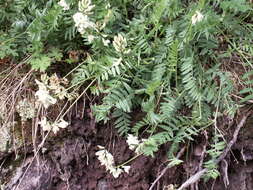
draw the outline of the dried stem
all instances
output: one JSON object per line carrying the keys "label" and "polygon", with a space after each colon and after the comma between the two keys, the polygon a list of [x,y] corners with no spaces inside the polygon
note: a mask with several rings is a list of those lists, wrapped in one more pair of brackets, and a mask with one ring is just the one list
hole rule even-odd
{"label": "dried stem", "polygon": [[[250,113],[247,113],[241,120],[239,124],[237,126],[233,135],[233,137],[231,141],[229,143],[226,148],[221,155],[215,162],[217,164],[225,158],[227,154],[231,149],[231,148],[237,140],[238,135],[240,130],[243,126],[245,124],[246,120],[248,117]],[[209,169],[205,169],[207,168],[201,170],[192,176],[178,188],[178,190],[182,190],[189,186],[189,185],[193,184],[199,180],[208,170]]]}
{"label": "dried stem", "polygon": [[[172,165],[168,164],[162,171],[161,173],[152,184],[150,188],[148,189],[151,190],[152,190],[156,184],[166,172],[169,168],[174,167]],[[178,159],[182,156],[185,151],[186,147],[183,147],[178,153],[176,157]]]}

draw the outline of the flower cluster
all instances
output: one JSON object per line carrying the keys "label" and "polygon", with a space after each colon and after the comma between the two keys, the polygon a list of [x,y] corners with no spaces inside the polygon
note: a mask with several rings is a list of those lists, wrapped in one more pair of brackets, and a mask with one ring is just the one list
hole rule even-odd
{"label": "flower cluster", "polygon": [[130,167],[131,166],[126,166],[116,167],[115,164],[113,155],[106,150],[103,146],[98,146],[100,150],[95,153],[98,158],[99,162],[100,160],[101,165],[103,165],[107,168],[105,169],[110,172],[115,178],[119,177],[120,174],[124,172],[129,173]]}
{"label": "flower cluster", "polygon": [[58,5],[62,7],[64,11],[65,10],[69,10],[70,8],[68,2],[67,4],[65,0],[60,0],[58,3]]}
{"label": "flower cluster", "polygon": [[[89,44],[93,42],[95,38],[96,39],[101,39],[103,45],[108,47],[110,43],[110,39],[107,39],[108,35],[102,33],[101,31],[105,28],[107,24],[110,20],[113,15],[113,13],[111,9],[110,10],[110,6],[109,2],[105,7],[108,11],[103,20],[95,22],[93,22],[90,18],[90,14],[92,16],[95,5],[92,4],[91,0],[80,0],[78,4],[78,12],[77,12],[73,15],[73,19],[75,24],[75,26],[80,34],[82,34],[82,35],[86,33],[88,35],[84,35],[84,36]],[[99,32],[100,35],[94,35],[93,31]]]}
{"label": "flower cluster", "polygon": [[[95,154],[98,158],[101,164],[105,166],[107,171],[109,171],[115,178],[119,177],[119,175],[125,171],[127,173],[129,173],[130,167],[125,165],[124,164],[119,167],[115,166],[115,163],[113,155],[106,150],[103,146],[98,146],[100,150],[95,153]],[[135,151],[136,154],[139,155],[143,153],[143,148],[147,139],[143,139],[139,140],[138,139],[137,137],[130,134],[129,134],[126,141],[129,147],[129,149]]]}
{"label": "flower cluster", "polygon": [[68,93],[66,88],[65,87],[67,84],[68,86],[68,81],[65,79],[61,79],[55,74],[50,77],[49,77],[46,75],[42,75],[41,77],[41,81],[35,80],[39,88],[39,89],[35,94],[35,95],[38,99],[38,100],[46,109],[51,105],[55,104],[57,102],[57,98],[61,100],[65,98],[67,98],[70,100],[76,96],[76,94],[72,92],[73,93]]}
{"label": "flower cluster", "polygon": [[66,128],[69,124],[69,123],[62,119],[61,119],[58,121],[56,121],[52,123],[46,120],[48,119],[45,117],[43,117],[41,121],[40,120],[39,124],[42,128],[43,131],[51,131],[51,129],[54,133],[55,135],[60,129],[61,128]]}
{"label": "flower cluster", "polygon": [[135,150],[136,148],[140,143],[140,140],[139,142],[138,137],[134,136],[131,134],[129,134],[127,138],[127,141],[126,141],[128,145],[130,150]]}
{"label": "flower cluster", "polygon": [[88,16],[83,14],[84,13],[78,12],[74,14],[73,17],[75,23],[75,27],[77,27],[78,32],[81,32],[79,33],[84,34],[87,28],[91,28],[95,27],[95,24],[94,23],[90,21]]}
{"label": "flower cluster", "polygon": [[129,53],[129,50],[126,50],[127,45],[127,41],[125,37],[124,37],[120,34],[116,35],[118,36],[114,36],[114,38],[113,45],[116,51],[122,53]]}
{"label": "flower cluster", "polygon": [[87,37],[87,41],[90,43],[92,43],[92,42],[96,37],[93,35],[88,35]]}
{"label": "flower cluster", "polygon": [[127,140],[126,141],[129,147],[129,149],[135,151],[136,154],[142,154],[142,150],[144,146],[146,141],[148,140],[146,139],[144,139],[138,140],[138,137],[131,135],[133,134],[128,134]]}
{"label": "flower cluster", "polygon": [[84,34],[87,28],[95,28],[95,23],[89,20],[91,19],[87,16],[90,14],[92,14],[92,10],[95,6],[91,4],[91,0],[83,0],[79,2],[79,12],[78,12],[73,15],[73,19],[75,23],[75,27],[77,27],[78,32],[82,34]]}
{"label": "flower cluster", "polygon": [[192,25],[194,25],[198,22],[202,21],[204,17],[202,13],[200,11],[196,11],[194,15],[193,15],[191,19],[192,23]]}

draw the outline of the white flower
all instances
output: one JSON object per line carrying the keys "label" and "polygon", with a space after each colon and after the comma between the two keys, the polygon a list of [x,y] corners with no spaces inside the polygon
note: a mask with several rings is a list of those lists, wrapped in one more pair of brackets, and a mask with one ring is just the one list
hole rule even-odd
{"label": "white flower", "polygon": [[43,132],[44,131],[50,131],[51,129],[52,128],[50,123],[48,122],[46,117],[43,117],[41,121],[37,123],[42,127]]}
{"label": "white flower", "polygon": [[105,7],[107,9],[111,8],[111,6],[109,2]]}
{"label": "white flower", "polygon": [[100,150],[95,153],[96,156],[98,156],[98,160],[99,160],[102,166],[103,164],[106,168],[106,170],[110,172],[113,176],[115,178],[119,177],[119,175],[125,171],[127,173],[129,173],[130,167],[131,166],[123,166],[120,168],[115,166],[114,158],[112,154],[107,151],[104,147],[100,146],[98,146]]}
{"label": "white flower", "polygon": [[42,128],[43,131],[48,131],[52,130],[55,134],[61,129],[59,128],[65,128],[70,124],[62,119],[58,121],[53,123],[53,124],[49,122],[48,122],[46,117],[43,117],[41,121],[40,120],[39,124]]}
{"label": "white flower", "polygon": [[123,171],[122,169],[118,168],[114,168],[116,167],[110,169],[110,171],[111,175],[112,174],[114,178],[118,178],[119,176]]}
{"label": "white flower", "polygon": [[128,172],[129,174],[130,166],[122,166],[122,168],[119,168],[113,167],[109,169],[110,173],[112,174],[114,178],[118,178],[120,174],[124,172],[124,170],[127,174]]}
{"label": "white flower", "polygon": [[69,10],[70,7],[69,6],[66,2],[65,0],[60,0],[58,3],[58,5],[62,7],[64,11],[65,10]]}
{"label": "white flower", "polygon": [[42,104],[46,109],[51,105],[56,103],[57,101],[56,99],[51,96],[50,95],[45,84],[41,82],[40,82],[37,80],[35,80],[38,86],[39,86],[39,90],[35,93],[35,95],[38,99],[39,102],[42,103]]}
{"label": "white flower", "polygon": [[144,152],[142,151],[145,145],[145,143],[147,140],[148,139],[144,139],[138,140],[138,137],[134,136],[130,134],[129,134],[126,141],[128,145],[130,150],[132,150],[137,154],[141,154]]}
{"label": "white flower", "polygon": [[107,170],[113,166],[114,164],[114,159],[111,153],[110,153],[105,149],[103,148],[105,147],[100,146],[98,147],[102,150],[97,151],[95,154],[97,157],[98,155],[98,160],[100,161],[101,165],[105,165]]}
{"label": "white flower", "polygon": [[138,137],[134,136],[131,134],[129,134],[127,138],[127,141],[126,141],[128,145],[130,150],[135,150],[138,146],[140,144],[140,140],[139,142]]}
{"label": "white flower", "polygon": [[123,170],[127,173],[129,173],[131,167],[129,166],[122,166]]}
{"label": "white flower", "polygon": [[110,40],[106,40],[103,38],[102,37],[102,41],[104,45],[104,46],[108,46],[110,42]]}
{"label": "white flower", "polygon": [[88,42],[91,43],[95,38],[96,37],[92,35],[88,35],[87,38]]}
{"label": "white flower", "polygon": [[116,51],[121,52],[123,53],[125,50],[127,46],[127,43],[126,38],[125,38],[120,34],[117,35],[119,36],[114,36],[114,38],[113,45]]}
{"label": "white flower", "polygon": [[198,22],[202,21],[202,20],[204,17],[201,12],[197,11],[196,11],[194,15],[193,15],[191,19],[192,21],[192,25],[194,25]]}
{"label": "white flower", "polygon": [[121,64],[122,62],[122,58],[121,57],[119,58],[115,58],[112,66],[117,66]]}
{"label": "white flower", "polygon": [[52,131],[56,134],[60,129],[61,128],[66,128],[69,124],[69,123],[62,119],[60,121],[56,122],[52,125]]}
{"label": "white flower", "polygon": [[144,143],[143,141],[139,146],[136,147],[135,152],[137,155],[140,154],[142,154],[143,153]]}
{"label": "white flower", "polygon": [[75,24],[76,27],[80,27],[78,26],[81,25],[87,22],[87,20],[89,20],[89,19],[86,14],[85,16],[83,13],[79,12],[78,12],[74,14],[73,17]]}
{"label": "white flower", "polygon": [[84,34],[86,29],[89,28],[94,28],[95,26],[95,24],[91,21],[90,21],[88,16],[83,14],[84,13],[78,12],[73,15],[73,19],[75,23],[75,25],[77,28],[78,32],[81,32],[79,33]]}

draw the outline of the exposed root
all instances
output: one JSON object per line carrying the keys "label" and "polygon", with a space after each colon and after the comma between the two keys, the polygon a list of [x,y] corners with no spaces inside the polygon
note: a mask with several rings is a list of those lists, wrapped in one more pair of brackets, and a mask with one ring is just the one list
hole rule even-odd
{"label": "exposed root", "polygon": [[[169,168],[173,167],[173,165],[172,167],[169,163],[162,171],[161,173],[152,184],[150,188],[148,189],[151,190],[152,190],[156,184],[166,172]],[[176,157],[178,159],[184,154],[186,147],[183,147],[178,153]]]}
{"label": "exposed root", "polygon": [[[217,164],[225,158],[227,154],[231,149],[231,148],[237,140],[240,129],[242,128],[246,121],[250,113],[246,113],[248,114],[244,115],[240,122],[237,126],[233,135],[233,137],[231,141],[228,144],[226,148],[221,155],[215,162]],[[182,190],[191,185],[192,184],[196,183],[208,170],[209,169],[205,169],[207,168],[201,170],[192,176],[179,187],[178,190]]]}

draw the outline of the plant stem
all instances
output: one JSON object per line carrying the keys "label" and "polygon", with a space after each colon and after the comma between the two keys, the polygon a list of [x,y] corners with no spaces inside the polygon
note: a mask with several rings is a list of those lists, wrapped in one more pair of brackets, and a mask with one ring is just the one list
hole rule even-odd
{"label": "plant stem", "polygon": [[139,156],[143,154],[138,154],[136,155],[122,164],[121,164],[115,167],[118,168],[119,168],[125,165],[139,157]]}

